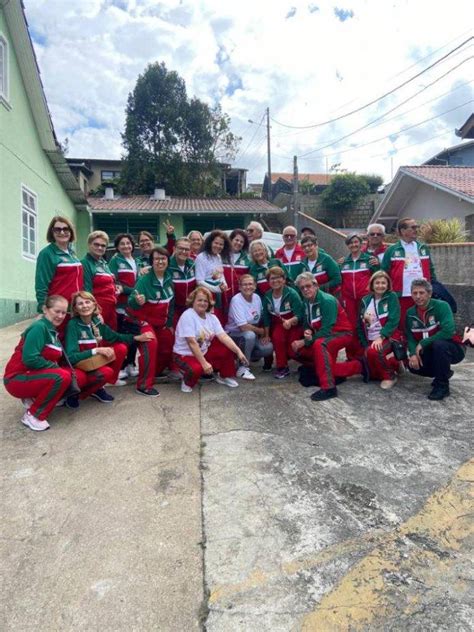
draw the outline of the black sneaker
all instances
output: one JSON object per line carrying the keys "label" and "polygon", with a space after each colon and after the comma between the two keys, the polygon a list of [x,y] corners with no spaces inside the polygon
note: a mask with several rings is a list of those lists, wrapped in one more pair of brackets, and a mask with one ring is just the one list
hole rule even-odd
{"label": "black sneaker", "polygon": [[365,356],[361,356],[356,359],[360,362],[361,366],[361,369],[362,379],[364,383],[368,383],[370,380],[370,373],[368,364],[367,360]]}
{"label": "black sneaker", "polygon": [[333,387],[335,388],[325,389],[321,389],[318,391],[314,392],[311,396],[311,400],[316,401],[322,401],[333,398],[338,397],[337,388]]}
{"label": "black sneaker", "polygon": [[100,388],[94,393],[90,396],[96,399],[102,403],[111,403],[113,402],[115,398],[107,392],[104,388]]}
{"label": "black sneaker", "polygon": [[266,356],[264,359],[264,361],[262,369],[263,372],[271,372],[272,370],[273,360],[273,356]]}
{"label": "black sneaker", "polygon": [[428,396],[428,399],[434,401],[439,401],[450,395],[449,386],[439,385],[435,385],[432,390]]}
{"label": "black sneaker", "polygon": [[143,395],[151,397],[158,397],[160,394],[158,390],[154,388],[138,388],[137,387],[136,392]]}
{"label": "black sneaker", "polygon": [[[450,370],[448,374],[448,380],[454,375],[454,371]],[[431,386],[434,387],[437,385],[436,378],[432,380]],[[449,386],[448,389],[449,391]]]}
{"label": "black sneaker", "polygon": [[335,384],[338,385],[343,383],[348,379],[345,377],[340,376],[335,378]]}
{"label": "black sneaker", "polygon": [[72,410],[76,410],[79,408],[80,404],[79,400],[77,396],[69,396],[71,397],[67,397],[64,403],[65,407]]}

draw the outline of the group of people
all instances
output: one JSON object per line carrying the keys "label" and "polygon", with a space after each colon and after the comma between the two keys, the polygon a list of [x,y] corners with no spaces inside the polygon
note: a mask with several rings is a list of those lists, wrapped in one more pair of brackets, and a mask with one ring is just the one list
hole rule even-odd
{"label": "group of people", "polygon": [[177,239],[172,225],[166,223],[167,243],[158,247],[149,231],[140,231],[137,244],[132,234],[122,233],[114,237],[115,252],[108,262],[105,257],[110,237],[99,229],[89,234],[87,255],[80,261],[74,251],[75,229],[66,217],[54,216],[46,233],[49,244],[38,254],[35,287],[40,317],[25,330],[5,370],[4,383],[9,394],[22,400],[26,409],[21,422],[37,432],[49,428],[47,418],[58,404],[76,410],[83,399],[91,397],[105,404],[115,400],[105,385],[121,386],[136,378],[136,393],[157,398],[156,379],[179,379],[182,393],[191,393],[197,382],[212,379],[232,389],[239,385],[237,379],[256,380],[252,364],[263,359],[262,371],[273,371],[277,380],[290,376],[289,359],[299,362],[300,383],[321,387],[310,396],[316,402],[337,397],[337,386],[351,376],[361,374],[363,381],[379,380],[382,389],[391,389],[406,366],[413,373],[434,378],[428,399],[440,400],[449,395],[450,366],[462,360],[465,350],[456,332],[450,304],[432,297],[432,281],[437,280],[428,246],[417,241],[417,222],[407,217],[398,222],[399,240],[388,247],[383,224],[369,225],[366,242],[357,234],[347,236],[348,256],[337,261],[320,247],[314,230],[308,227],[298,236],[295,226],[284,227],[281,248],[273,252],[263,240],[263,227],[257,221],[229,233],[214,229],[205,238],[197,231]]}

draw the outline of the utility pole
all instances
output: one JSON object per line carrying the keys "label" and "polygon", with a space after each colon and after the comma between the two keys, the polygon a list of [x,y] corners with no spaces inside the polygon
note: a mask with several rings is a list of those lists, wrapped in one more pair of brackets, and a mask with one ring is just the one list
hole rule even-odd
{"label": "utility pole", "polygon": [[293,220],[293,224],[298,232],[298,227],[299,217],[298,213],[299,207],[299,186],[298,173],[297,156],[295,155],[293,159]]}
{"label": "utility pole", "polygon": [[271,156],[270,133],[270,120],[269,107],[266,108],[267,126],[267,161],[268,181],[269,185],[268,194],[268,201],[272,203],[272,184],[271,161]]}

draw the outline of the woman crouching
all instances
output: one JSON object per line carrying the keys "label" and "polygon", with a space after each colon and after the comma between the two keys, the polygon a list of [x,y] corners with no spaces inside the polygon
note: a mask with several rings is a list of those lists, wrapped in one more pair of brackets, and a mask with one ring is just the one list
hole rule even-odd
{"label": "woman crouching", "polygon": [[[148,332],[136,336],[118,333],[103,323],[99,317],[100,309],[94,296],[88,292],[82,291],[73,295],[71,304],[72,318],[67,325],[66,334],[66,351],[70,362],[75,368],[78,384],[82,392],[77,396],[67,397],[66,404],[67,408],[75,409],[79,408],[79,401],[90,396],[103,403],[111,403],[115,398],[104,389],[106,383],[112,384],[117,381],[119,372],[126,356],[129,345],[135,341],[144,343],[154,338],[152,334]],[[77,367],[78,363],[82,363],[82,367]]]}
{"label": "woman crouching", "polygon": [[249,365],[244,354],[235,343],[224,331],[218,318],[210,312],[214,305],[211,291],[206,288],[198,287],[190,295],[187,301],[189,308],[181,316],[177,325],[173,350],[173,367],[179,370],[183,375],[181,391],[187,393],[192,392],[193,388],[203,374],[210,376],[217,370],[220,374],[215,380],[220,384],[230,387],[237,387],[238,383],[235,379],[236,372],[234,354],[242,365]]}

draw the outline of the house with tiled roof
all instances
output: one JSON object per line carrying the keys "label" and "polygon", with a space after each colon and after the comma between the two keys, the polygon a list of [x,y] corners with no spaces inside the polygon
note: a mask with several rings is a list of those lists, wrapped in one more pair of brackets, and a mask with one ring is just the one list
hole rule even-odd
{"label": "house with tiled roof", "polygon": [[395,177],[370,222],[379,222],[385,224],[387,232],[391,231],[396,224],[397,220],[403,217],[409,217],[420,220],[458,218],[464,221],[466,217],[474,213],[474,166],[443,166],[424,165],[420,166],[405,166],[399,168]]}
{"label": "house with tiled roof", "polygon": [[455,130],[456,135],[463,139],[469,138],[468,139],[474,138],[474,113],[472,113],[465,122],[460,128]]}
{"label": "house with tiled roof", "polygon": [[155,236],[157,241],[164,241],[165,229],[163,225],[167,220],[175,227],[175,231],[178,236],[186,234],[191,230],[198,230],[204,233],[215,228],[224,229],[243,228],[253,219],[265,222],[266,217],[284,213],[282,209],[262,199],[214,198],[189,198],[167,197],[163,189],[157,189],[153,195],[127,195],[117,196],[110,186],[103,197],[89,197],[88,202],[93,221],[94,229],[106,231],[111,238],[120,232],[128,232],[136,236],[140,230],[147,230]]}
{"label": "house with tiled roof", "polygon": [[423,165],[460,166],[474,166],[474,140],[461,143],[442,150],[423,163]]}
{"label": "house with tiled roof", "polygon": [[[279,193],[286,193],[291,194],[293,189],[293,173],[289,172],[272,172],[271,177],[271,197],[272,201]],[[298,173],[298,180],[299,184],[308,183],[311,187],[313,193],[318,193],[323,191],[329,184],[333,176],[329,174],[311,173]],[[262,190],[262,196],[268,199],[269,185],[269,181],[268,174],[265,174]]]}

